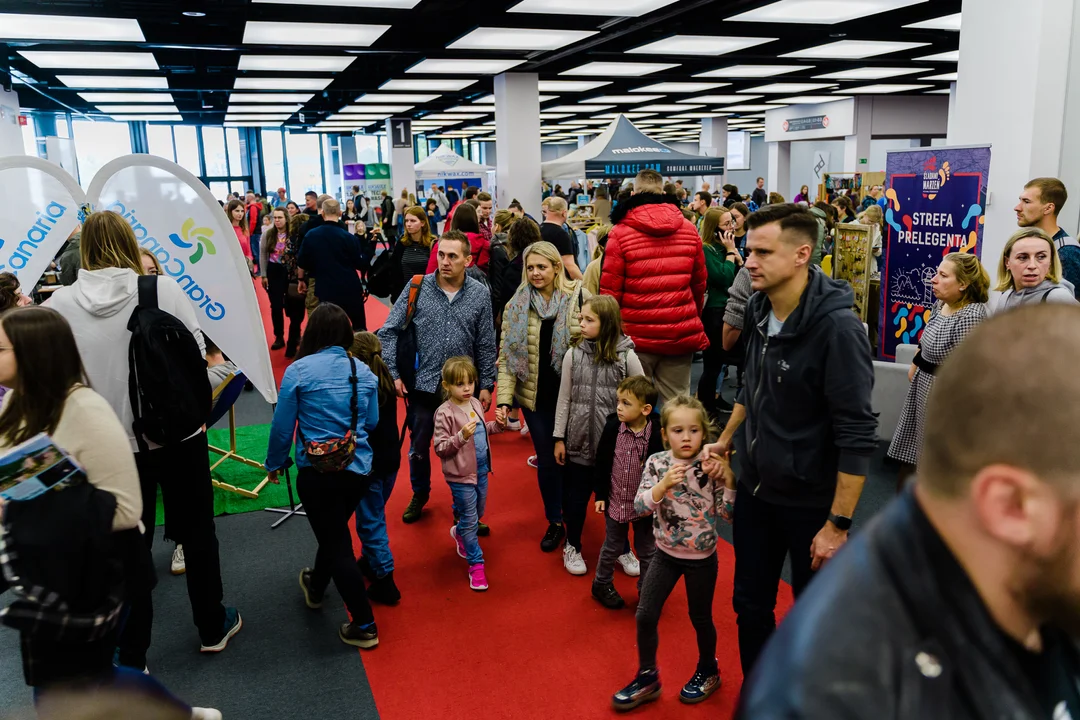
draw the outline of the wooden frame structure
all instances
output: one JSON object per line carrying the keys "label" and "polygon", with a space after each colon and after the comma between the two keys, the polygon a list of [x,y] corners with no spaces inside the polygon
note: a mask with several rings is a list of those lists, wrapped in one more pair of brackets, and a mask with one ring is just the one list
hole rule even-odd
{"label": "wooden frame structure", "polygon": [[[263,469],[265,464],[239,455],[236,442],[235,401],[235,396],[228,409],[229,423],[229,449],[224,449],[209,445],[209,451],[223,456],[210,466],[211,472],[227,460],[233,460],[252,467]],[[253,490],[238,487],[212,478],[212,485],[217,488],[243,496],[250,499],[257,499],[260,493],[269,482],[268,474]],[[216,402],[224,392],[237,378],[237,374],[230,374],[215,390],[213,398]]]}

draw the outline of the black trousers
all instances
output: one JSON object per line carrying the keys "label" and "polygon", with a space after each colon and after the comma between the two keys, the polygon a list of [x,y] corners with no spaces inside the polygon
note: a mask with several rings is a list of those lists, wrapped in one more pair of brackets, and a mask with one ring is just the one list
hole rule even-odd
{"label": "black trousers", "polygon": [[777,592],[785,557],[790,555],[793,593],[797,597],[804,590],[812,577],[810,550],[813,539],[827,521],[830,508],[805,508],[776,505],[755,497],[745,486],[741,486],[736,498],[733,523],[733,542],[736,562],[734,577],[733,607],[737,617],[740,656],[744,677],[748,676],[759,654],[776,627],[775,610]]}
{"label": "black trousers", "polygon": [[702,322],[710,344],[703,354],[703,369],[697,388],[697,396],[712,417],[716,417],[716,386],[720,376],[721,370],[726,360],[726,354],[722,348],[723,308],[706,308],[702,314]]}
{"label": "black trousers", "polygon": [[367,597],[362,574],[354,557],[348,523],[369,484],[368,478],[349,471],[334,473],[320,473],[309,466],[298,470],[297,489],[318,544],[311,580],[312,590],[321,595],[332,579],[355,624],[364,625],[374,622],[372,610]]}
{"label": "black trousers", "polygon": [[712,675],[717,673],[716,647],[717,633],[713,621],[712,608],[718,573],[718,560],[715,552],[705,559],[683,559],[674,557],[658,547],[653,555],[640,589],[640,598],[636,613],[637,637],[639,652],[639,670],[648,670],[656,667],[656,657],[658,645],[658,624],[663,606],[681,577],[685,579],[689,615],[696,634],[699,655],[697,671]]}
{"label": "black trousers", "polygon": [[582,548],[581,541],[583,529],[588,512],[589,504],[593,491],[593,466],[578,464],[568,459],[563,467],[562,494],[562,509],[563,519],[566,529],[566,542],[580,552]]}
{"label": "black trousers", "polygon": [[[194,622],[203,644],[215,644],[224,634],[225,609],[222,604],[223,592],[214,517],[213,489],[210,476],[207,435],[201,432],[177,445],[135,453],[143,501],[142,521],[147,531],[144,537],[148,549],[153,544],[158,486],[161,490],[165,517],[165,536],[184,545],[187,589]],[[129,597],[130,612],[118,645],[122,664],[142,669],[150,645],[153,620],[153,609],[150,589],[144,589]]]}
{"label": "black trousers", "polygon": [[275,338],[284,338],[284,319],[286,315],[289,320],[289,333],[288,342],[292,345],[298,345],[301,337],[301,326],[304,316],[304,303],[302,299],[289,299],[288,294],[288,273],[285,267],[279,263],[268,262],[266,270],[268,283],[267,291],[270,303],[272,324]]}

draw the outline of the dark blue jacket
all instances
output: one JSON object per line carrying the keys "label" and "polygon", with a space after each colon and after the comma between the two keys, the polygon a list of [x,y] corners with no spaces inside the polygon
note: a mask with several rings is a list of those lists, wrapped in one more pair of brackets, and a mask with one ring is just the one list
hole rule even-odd
{"label": "dark blue jacket", "polygon": [[359,238],[336,224],[322,224],[305,235],[297,259],[297,264],[307,275],[316,279],[315,294],[321,302],[329,302],[347,308],[363,302],[363,283],[356,271],[368,268]]}

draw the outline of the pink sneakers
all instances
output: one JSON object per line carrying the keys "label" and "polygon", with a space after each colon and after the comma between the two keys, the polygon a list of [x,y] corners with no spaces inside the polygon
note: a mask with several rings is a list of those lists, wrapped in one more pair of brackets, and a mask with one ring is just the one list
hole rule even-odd
{"label": "pink sneakers", "polygon": [[485,572],[485,567],[482,562],[469,566],[470,588],[475,591],[484,591],[488,589],[488,585]]}
{"label": "pink sneakers", "polygon": [[450,534],[456,544],[457,553],[461,558],[466,559],[465,544],[457,532],[456,525],[453,525],[450,530]]}

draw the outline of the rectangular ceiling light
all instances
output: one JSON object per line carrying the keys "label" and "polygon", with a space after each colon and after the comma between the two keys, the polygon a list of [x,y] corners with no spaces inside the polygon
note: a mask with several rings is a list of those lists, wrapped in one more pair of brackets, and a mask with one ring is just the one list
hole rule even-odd
{"label": "rectangular ceiling light", "polygon": [[104,103],[175,103],[171,93],[105,93],[92,92],[88,93],[77,93],[84,100],[93,104]]}
{"label": "rectangular ceiling light", "polygon": [[279,120],[283,121],[288,119],[292,115],[288,113],[273,114],[254,114],[234,115],[226,114],[225,121],[239,121],[246,122],[260,120]]}
{"label": "rectangular ceiling light", "polygon": [[689,113],[682,113],[670,116],[673,118],[678,119],[698,119],[717,118],[729,116],[732,113],[708,112],[693,112]]}
{"label": "rectangular ceiling light", "polygon": [[959,32],[961,29],[961,13],[957,13],[910,24],[904,25],[903,28],[955,31]]}
{"label": "rectangular ceiling light", "polygon": [[778,38],[732,37],[701,35],[676,35],[624,51],[631,54],[686,55],[718,56],[774,41]]}
{"label": "rectangular ceiling light", "polygon": [[[478,99],[473,102],[480,104],[495,104],[495,98],[494,94],[489,94]],[[541,94],[538,98],[541,103],[553,100],[559,97],[556,95],[547,95]]]}
{"label": "rectangular ceiling light", "polygon": [[242,77],[234,79],[234,90],[303,90],[322,91],[334,80],[331,78],[265,78]]}
{"label": "rectangular ceiling light", "polygon": [[448,92],[460,91],[476,83],[476,79],[432,79],[428,80],[414,79],[395,79],[385,82],[379,89],[385,91],[425,91]]}
{"label": "rectangular ceiling light", "polygon": [[429,58],[421,61],[406,70],[408,74],[424,73],[429,74],[456,74],[495,75],[527,62],[523,59],[471,59],[449,58],[437,59]]}
{"label": "rectangular ceiling light", "polygon": [[814,76],[817,79],[852,80],[878,80],[921,72],[921,68],[901,67],[872,67],[868,66]]}
{"label": "rectangular ceiling light", "polygon": [[750,88],[744,91],[738,91],[740,94],[745,93],[784,94],[792,93],[810,92],[837,87],[835,83],[774,83],[766,85]]}
{"label": "rectangular ceiling light", "polygon": [[412,105],[354,105],[341,108],[338,112],[345,113],[353,113],[370,114],[383,113],[390,114],[407,112],[415,106]]}
{"label": "rectangular ceiling light", "polygon": [[634,77],[646,75],[679,67],[679,64],[659,63],[613,62],[599,62],[593,61],[560,73],[561,77],[566,75],[591,76],[611,76]]}
{"label": "rectangular ceiling light", "polygon": [[606,119],[597,119],[585,119],[578,121],[584,125],[606,125],[610,124],[610,120]]}
{"label": "rectangular ceiling light", "polygon": [[958,63],[959,59],[959,50],[950,51],[916,58],[914,59],[918,61],[935,62],[949,62]]}
{"label": "rectangular ceiling light", "polygon": [[795,65],[736,65],[692,75],[693,77],[706,78],[718,77],[743,78],[768,77],[811,69],[815,66]]}
{"label": "rectangular ceiling light", "polygon": [[642,106],[640,109],[644,111],[663,112],[680,112],[697,108],[704,107],[700,104],[654,104]]}
{"label": "rectangular ceiling light", "polygon": [[108,76],[57,75],[57,79],[62,83],[70,88],[101,89],[169,89],[167,80],[163,77]]}
{"label": "rectangular ceiling light", "polygon": [[631,95],[609,95],[596,97],[580,101],[583,104],[601,104],[605,103],[616,104],[630,104],[654,101],[665,96],[661,94],[649,95]]}
{"label": "rectangular ceiling light", "polygon": [[339,72],[343,71],[356,60],[356,56],[344,56],[340,57],[328,56],[276,55],[254,55],[246,54],[240,56],[238,71],[280,71],[284,69],[300,72]]}
{"label": "rectangular ceiling light", "polygon": [[883,94],[914,91],[933,87],[932,85],[920,84],[877,84],[846,89],[842,92],[853,94]]}
{"label": "rectangular ceiling light", "polygon": [[261,121],[259,122],[228,122],[224,123],[224,127],[279,127],[284,123],[280,122]]}
{"label": "rectangular ceiling light", "polygon": [[542,120],[551,120],[560,119],[573,116],[577,112],[545,112],[547,111],[539,113],[539,118]]}
{"label": "rectangular ceiling light", "polygon": [[862,59],[912,49],[929,45],[929,43],[886,41],[874,41],[842,40],[784,54],[779,56],[785,58],[840,59]]}
{"label": "rectangular ceiling light", "polygon": [[458,122],[461,121],[481,118],[486,115],[483,113],[436,113],[423,116],[422,120],[437,120]]}
{"label": "rectangular ceiling light", "polygon": [[447,45],[447,49],[462,50],[503,50],[526,51],[555,50],[595,35],[600,31],[541,29],[506,27],[479,27],[461,38]]}
{"label": "rectangular ceiling light", "polygon": [[612,108],[615,105],[595,105],[582,103],[578,105],[560,105],[547,108],[543,108],[545,113],[550,112],[560,113],[564,112],[568,113],[589,112],[598,112]]}
{"label": "rectangular ceiling light", "polygon": [[938,89],[926,91],[922,94],[946,94],[946,95],[951,93],[951,89]]}
{"label": "rectangular ceiling light", "polygon": [[242,43],[248,44],[291,45],[309,45],[320,46],[331,45],[347,47],[369,47],[392,26],[388,25],[365,25],[361,24],[266,21],[246,21]]}
{"label": "rectangular ceiling light", "polygon": [[770,110],[785,106],[781,104],[743,104],[724,107],[724,111],[731,112],[746,113]]}
{"label": "rectangular ceiling light", "polygon": [[137,20],[122,18],[0,13],[0,40],[52,40],[118,42],[146,42]]}
{"label": "rectangular ceiling light", "polygon": [[802,95],[770,100],[768,102],[773,105],[802,104],[816,104],[840,101],[846,98],[841,95]]}
{"label": "rectangular ceiling light", "polygon": [[383,93],[367,93],[357,98],[354,102],[361,103],[408,103],[417,104],[430,102],[442,96],[438,94],[405,94]]}
{"label": "rectangular ceiling light", "polygon": [[719,104],[738,102],[744,102],[764,97],[760,95],[733,94],[713,94],[680,100],[677,102],[681,104],[692,103]]}
{"label": "rectangular ceiling light", "polygon": [[337,120],[350,123],[357,123],[368,124],[386,119],[387,115],[355,115],[336,113],[338,114],[332,114],[327,118],[330,120]]}
{"label": "rectangular ceiling light", "polygon": [[343,8],[347,7],[356,8],[391,9],[413,9],[421,0],[252,0],[253,3],[299,5],[318,6],[328,8]]}
{"label": "rectangular ceiling light", "polygon": [[642,122],[638,124],[644,125],[666,125],[679,124],[683,122],[683,120],[671,118],[667,118],[663,119],[659,119],[642,121]]}
{"label": "rectangular ceiling light", "polygon": [[609,121],[617,118],[621,115],[629,119],[635,119],[655,116],[658,113],[650,112],[634,112],[616,113],[608,113],[592,116],[597,119],[604,119]]}
{"label": "rectangular ceiling light", "polygon": [[846,22],[860,18],[922,3],[930,0],[859,0],[859,2],[845,2],[841,0],[779,0],[765,6],[726,18],[726,21],[813,24],[829,25]]}
{"label": "rectangular ceiling light", "polygon": [[445,112],[452,113],[477,113],[475,112],[492,113],[496,112],[494,106],[476,105],[459,105],[447,109]]}
{"label": "rectangular ceiling light", "polygon": [[951,72],[953,73],[948,73],[930,76],[920,77],[919,80],[936,81],[943,81],[954,82],[958,80],[958,72]]}
{"label": "rectangular ceiling light", "polygon": [[175,105],[135,105],[97,105],[98,109],[103,112],[109,114],[143,114],[152,113],[154,114],[167,113],[175,114],[180,112]]}
{"label": "rectangular ceiling light", "polygon": [[276,102],[299,103],[305,103],[309,101],[314,97],[312,94],[298,93],[242,93],[232,92],[229,96],[229,103],[272,103]]}
{"label": "rectangular ceiling light", "polygon": [[169,114],[161,115],[125,115],[109,116],[114,120],[120,122],[134,122],[138,121],[149,122],[182,122],[183,118],[178,114],[173,115]]}
{"label": "rectangular ceiling light", "polygon": [[275,105],[271,104],[259,105],[236,105],[230,104],[226,111],[231,114],[236,113],[265,112],[286,112],[293,113],[304,107],[300,104],[279,104]]}
{"label": "rectangular ceiling light", "polygon": [[649,92],[662,93],[685,93],[702,92],[715,89],[731,85],[728,83],[706,83],[684,82],[663,82],[633,89],[628,92],[635,93],[645,93]]}
{"label": "rectangular ceiling light", "polygon": [[580,81],[558,80],[540,80],[538,84],[538,90],[541,92],[583,92],[596,89],[611,84],[611,81]]}
{"label": "rectangular ceiling light", "polygon": [[98,70],[158,70],[159,66],[151,52],[88,52],[66,51],[20,51],[17,53],[38,67],[46,69],[58,68],[63,69]]}
{"label": "rectangular ceiling light", "polygon": [[676,2],[676,0],[592,0],[586,4],[575,0],[523,0],[507,10],[506,12],[569,15],[581,15],[615,17],[639,17]]}

